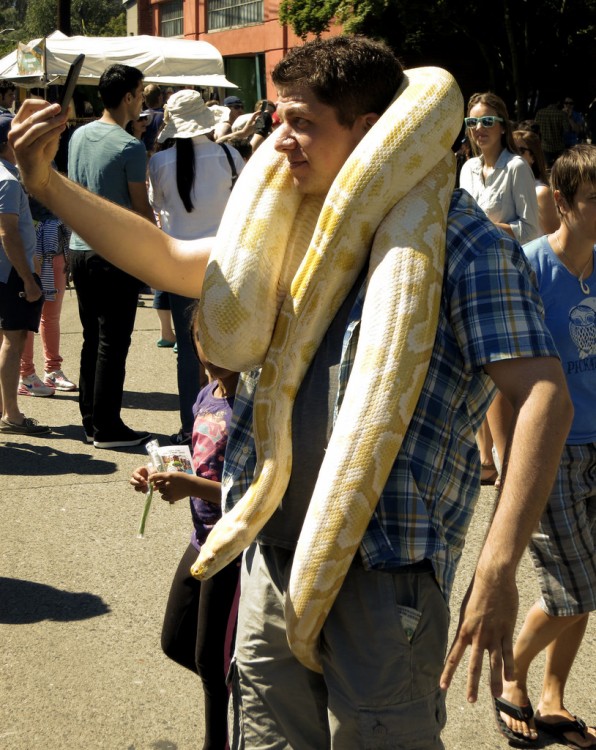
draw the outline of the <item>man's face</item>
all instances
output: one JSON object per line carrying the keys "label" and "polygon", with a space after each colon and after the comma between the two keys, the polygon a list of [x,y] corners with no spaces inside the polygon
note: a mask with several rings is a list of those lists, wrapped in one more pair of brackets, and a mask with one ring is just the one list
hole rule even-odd
{"label": "man's face", "polygon": [[128,113],[130,120],[137,120],[142,109],[143,103],[143,82],[140,81],[135,91],[130,94]]}
{"label": "man's face", "polygon": [[574,235],[588,243],[592,244],[596,244],[596,185],[586,182],[580,185],[575,195],[573,203],[569,212],[566,216],[566,223],[573,227]]}
{"label": "man's face", "polygon": [[0,97],[0,105],[8,109],[10,109],[14,103],[15,99],[15,90],[7,89]]}
{"label": "man's face", "polygon": [[301,88],[288,88],[279,91],[277,113],[281,120],[281,124],[275,131],[275,147],[278,152],[285,154],[297,189],[304,194],[317,195],[326,195],[333,181],[350,154],[369,128],[379,117],[373,114],[359,115],[351,127],[344,126],[339,123],[334,108],[319,101],[309,89]]}
{"label": "man's face", "polygon": [[229,106],[230,113],[229,122],[232,123],[241,115],[245,112],[243,104],[234,104]]}

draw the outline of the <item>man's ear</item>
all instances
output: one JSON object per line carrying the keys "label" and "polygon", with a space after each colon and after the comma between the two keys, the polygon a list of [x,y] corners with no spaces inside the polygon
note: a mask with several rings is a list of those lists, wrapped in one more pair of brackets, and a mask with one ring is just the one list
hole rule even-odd
{"label": "man's ear", "polygon": [[362,125],[364,132],[368,132],[376,122],[380,119],[380,115],[373,113],[368,113],[362,116]]}
{"label": "man's ear", "polygon": [[569,206],[567,201],[560,191],[556,189],[553,192],[553,196],[558,213],[562,215],[569,211]]}

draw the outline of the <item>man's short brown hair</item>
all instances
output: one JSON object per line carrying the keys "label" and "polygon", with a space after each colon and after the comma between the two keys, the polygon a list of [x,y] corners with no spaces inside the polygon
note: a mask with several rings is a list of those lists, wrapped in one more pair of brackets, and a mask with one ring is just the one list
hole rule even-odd
{"label": "man's short brown hair", "polygon": [[567,150],[554,162],[550,175],[551,189],[559,191],[571,208],[574,203],[575,197],[582,184],[591,184],[596,190],[596,145],[586,144],[579,144]]}
{"label": "man's short brown hair", "polygon": [[383,43],[362,37],[337,36],[328,39],[312,41],[291,50],[275,67],[272,73],[273,84],[279,89],[291,86],[309,88],[319,101],[334,108],[340,125],[350,127],[359,115],[369,113],[382,114],[392,101],[403,79],[403,68],[389,47]]}

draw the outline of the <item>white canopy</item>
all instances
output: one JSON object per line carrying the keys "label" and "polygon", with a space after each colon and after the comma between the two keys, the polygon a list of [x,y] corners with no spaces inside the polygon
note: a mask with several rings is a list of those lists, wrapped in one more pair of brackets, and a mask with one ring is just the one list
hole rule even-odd
{"label": "white canopy", "polygon": [[81,84],[97,84],[103,71],[111,64],[120,63],[135,67],[142,71],[146,82],[177,86],[193,85],[214,88],[219,87],[238,88],[225,78],[222,56],[216,48],[208,42],[150,36],[106,37],[67,36],[57,31],[45,38],[45,55],[43,49],[43,39],[34,40],[0,59],[0,79],[9,79],[24,87],[37,87],[64,83],[69,65],[81,51],[86,57],[79,80]]}

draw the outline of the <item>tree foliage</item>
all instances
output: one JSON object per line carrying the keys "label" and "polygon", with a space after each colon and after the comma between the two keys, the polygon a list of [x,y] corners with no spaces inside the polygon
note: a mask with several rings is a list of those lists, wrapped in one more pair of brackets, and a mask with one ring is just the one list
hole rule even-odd
{"label": "tree foliage", "polygon": [[340,22],[347,33],[358,33],[385,40],[398,54],[407,66],[434,64],[446,67],[456,76],[466,96],[477,90],[493,90],[506,100],[518,118],[524,117],[539,104],[570,94],[577,98],[593,96],[593,92],[581,90],[590,76],[583,76],[581,71],[593,71],[596,61],[596,0],[494,0],[488,3],[483,0],[318,0],[281,0],[280,21],[289,25],[303,40],[310,33],[318,35]]}
{"label": "tree foliage", "polygon": [[[126,35],[125,13],[122,8],[121,0],[72,0],[71,7],[71,30],[73,35],[100,36],[119,36]],[[58,7],[57,0],[28,0],[23,32],[28,39],[45,36],[57,29]]]}

